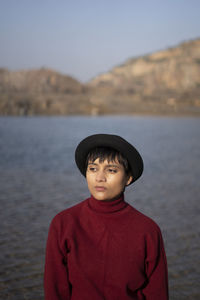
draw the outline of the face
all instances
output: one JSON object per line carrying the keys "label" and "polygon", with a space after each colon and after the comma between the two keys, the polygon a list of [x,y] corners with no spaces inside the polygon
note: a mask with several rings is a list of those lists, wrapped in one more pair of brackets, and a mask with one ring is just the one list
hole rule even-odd
{"label": "face", "polygon": [[100,163],[98,158],[93,162],[89,162],[86,173],[86,177],[88,185],[89,190],[93,197],[98,200],[102,200],[106,201],[112,200],[116,198],[121,194],[124,189],[124,187],[130,183],[132,179],[132,176],[128,176],[125,172],[124,167],[118,161],[112,162],[105,161]]}

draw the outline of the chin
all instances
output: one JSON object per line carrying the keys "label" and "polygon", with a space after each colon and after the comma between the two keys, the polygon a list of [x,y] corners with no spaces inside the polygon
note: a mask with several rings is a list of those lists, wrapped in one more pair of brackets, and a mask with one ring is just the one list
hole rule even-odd
{"label": "chin", "polygon": [[93,197],[97,200],[104,201],[102,200],[107,200],[108,198],[107,197],[103,195],[99,195],[93,194]]}
{"label": "chin", "polygon": [[94,193],[95,194],[92,194],[95,199],[101,201],[111,201],[116,199],[121,196],[120,195],[120,194],[110,196],[102,195]]}

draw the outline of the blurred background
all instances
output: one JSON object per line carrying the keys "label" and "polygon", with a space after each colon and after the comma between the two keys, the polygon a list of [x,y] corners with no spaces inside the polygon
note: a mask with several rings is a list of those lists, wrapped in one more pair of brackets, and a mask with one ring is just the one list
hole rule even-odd
{"label": "blurred background", "polygon": [[89,196],[85,181],[75,166],[74,151],[81,139],[93,133],[111,133],[121,135],[136,146],[143,156],[145,167],[143,177],[126,191],[126,201],[156,221],[162,230],[168,260],[170,293],[170,300],[200,299],[199,281],[200,277],[200,220],[199,215],[200,141],[200,20],[199,16],[200,2],[196,0],[153,1],[93,1],[89,0],[65,1],[46,0],[42,1],[8,1],[0,1],[0,201],[1,205],[0,260],[1,267],[0,299],[22,300],[43,299],[43,274],[46,240],[50,221],[58,212],[75,204]]}

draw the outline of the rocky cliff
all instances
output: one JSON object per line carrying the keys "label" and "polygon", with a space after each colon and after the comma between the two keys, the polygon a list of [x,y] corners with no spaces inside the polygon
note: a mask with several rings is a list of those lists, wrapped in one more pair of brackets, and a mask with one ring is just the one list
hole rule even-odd
{"label": "rocky cliff", "polygon": [[[136,58],[130,59],[123,64],[114,68],[109,72],[96,77],[89,84],[95,91],[97,102],[108,103],[110,111],[121,109],[123,112],[138,113],[187,114],[200,114],[200,39],[197,40],[186,42],[176,47],[161,51],[148,55]],[[92,101],[95,103],[95,96]]]}
{"label": "rocky cliff", "polygon": [[130,59],[123,64],[114,68],[109,72],[99,75],[86,85],[84,85],[69,76],[63,75],[55,71],[46,69],[12,72],[5,69],[0,69],[0,115],[33,115],[37,114],[54,115],[83,114],[151,114],[200,115],[200,39],[195,40],[186,42],[176,47],[139,57]]}

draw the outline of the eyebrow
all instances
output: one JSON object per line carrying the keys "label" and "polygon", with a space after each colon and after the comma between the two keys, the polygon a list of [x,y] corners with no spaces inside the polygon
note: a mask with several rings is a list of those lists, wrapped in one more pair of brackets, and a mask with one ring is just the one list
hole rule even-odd
{"label": "eyebrow", "polygon": [[105,167],[114,167],[119,168],[119,165],[111,164],[109,164]]}
{"label": "eyebrow", "polygon": [[[113,164],[109,164],[105,166],[108,167],[113,167],[120,168],[120,163],[119,165]],[[94,165],[98,166],[100,164],[90,162],[90,163],[87,164],[89,165]]]}

